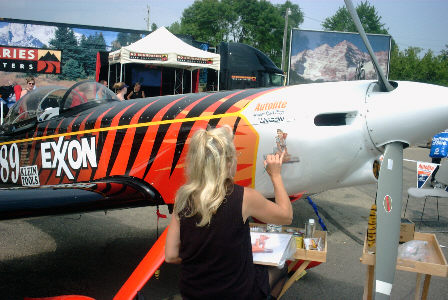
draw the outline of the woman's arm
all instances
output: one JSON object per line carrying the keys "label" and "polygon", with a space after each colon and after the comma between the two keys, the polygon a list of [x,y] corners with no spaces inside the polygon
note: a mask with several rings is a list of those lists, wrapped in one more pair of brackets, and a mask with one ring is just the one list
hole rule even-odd
{"label": "woman's arm", "polygon": [[168,229],[165,248],[165,260],[167,263],[180,264],[182,260],[179,256],[180,242],[180,223],[177,216],[173,213],[171,217],[171,221]]}
{"label": "woman's arm", "polygon": [[252,216],[263,222],[283,225],[287,225],[291,224],[293,217],[292,205],[283,183],[281,175],[281,169],[283,157],[286,152],[282,152],[282,155],[274,154],[276,155],[268,155],[265,161],[265,167],[274,187],[275,199],[275,203],[267,199],[256,190],[249,188],[245,188],[243,200],[243,221],[245,222],[249,216]]}
{"label": "woman's arm", "polygon": [[133,91],[131,91],[126,98],[128,99],[126,100],[130,100],[131,98],[130,99],[131,95],[135,92]]}
{"label": "woman's arm", "polygon": [[142,98],[146,98],[145,93],[142,89]]}

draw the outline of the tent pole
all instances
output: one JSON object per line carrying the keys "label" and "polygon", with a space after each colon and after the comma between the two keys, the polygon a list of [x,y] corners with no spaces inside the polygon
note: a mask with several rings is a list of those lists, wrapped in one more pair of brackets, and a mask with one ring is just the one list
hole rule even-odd
{"label": "tent pole", "polygon": [[162,91],[163,85],[162,87],[163,81],[163,67],[161,67],[161,71],[160,84],[160,96],[162,95]]}
{"label": "tent pole", "polygon": [[108,78],[107,82],[108,84],[108,88],[110,85],[110,63],[108,66]]}
{"label": "tent pole", "polygon": [[175,79],[174,84],[173,95],[176,94],[176,90],[177,78],[177,71],[175,68]]}
{"label": "tent pole", "polygon": [[218,77],[217,75],[218,79],[217,86],[217,91],[221,90],[219,88],[219,83],[220,79],[219,81],[220,77],[220,72],[218,69],[217,73],[218,71]]}
{"label": "tent pole", "polygon": [[193,93],[192,86],[193,88],[192,80],[193,76],[192,78],[192,72],[193,72],[191,69],[190,74],[190,93]]}
{"label": "tent pole", "polygon": [[120,63],[120,82],[122,82],[123,64]]}

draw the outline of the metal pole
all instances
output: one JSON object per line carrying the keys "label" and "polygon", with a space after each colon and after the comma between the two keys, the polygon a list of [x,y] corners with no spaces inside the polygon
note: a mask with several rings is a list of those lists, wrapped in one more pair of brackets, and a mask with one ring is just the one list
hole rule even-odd
{"label": "metal pole", "polygon": [[150,25],[150,7],[151,6],[147,5],[147,20],[146,18],[147,24],[147,29],[149,32],[151,28]]}
{"label": "metal pole", "polygon": [[107,79],[108,82],[108,86],[110,90],[110,63],[108,66],[108,81]]}
{"label": "metal pole", "polygon": [[217,78],[218,76],[217,85],[217,91],[221,90],[220,89],[219,85],[220,79],[220,70],[217,71],[218,75]]}
{"label": "metal pole", "polygon": [[283,39],[282,58],[282,64],[281,62],[282,71],[285,72],[285,64],[286,46],[287,35],[288,21],[288,17],[291,13],[291,12],[290,8],[287,8],[285,12],[285,22]]}

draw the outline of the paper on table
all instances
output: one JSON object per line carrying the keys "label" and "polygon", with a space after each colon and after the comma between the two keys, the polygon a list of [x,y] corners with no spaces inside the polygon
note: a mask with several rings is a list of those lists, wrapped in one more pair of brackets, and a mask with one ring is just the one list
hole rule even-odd
{"label": "paper on table", "polygon": [[280,266],[284,264],[285,260],[291,256],[291,252],[294,253],[295,247],[295,243],[289,243],[294,239],[291,239],[292,235],[284,233],[273,233],[251,232],[251,240],[253,253],[253,257],[254,263],[259,264],[273,265]]}

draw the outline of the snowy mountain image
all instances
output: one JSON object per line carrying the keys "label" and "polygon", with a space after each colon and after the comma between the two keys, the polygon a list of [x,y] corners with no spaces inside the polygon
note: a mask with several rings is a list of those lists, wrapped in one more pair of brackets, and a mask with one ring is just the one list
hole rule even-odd
{"label": "snowy mountain image", "polygon": [[[27,47],[41,48],[49,46],[49,41],[54,38],[57,27],[53,26],[48,26],[28,24],[12,23],[1,23],[0,21],[0,26],[5,25],[0,28],[0,45]],[[75,35],[79,42],[82,35],[75,32]]]}
{"label": "snowy mountain image", "polygon": [[[311,82],[316,81],[329,81],[352,80],[356,80],[356,69],[358,64],[362,62],[365,75],[365,79],[377,79],[375,70],[368,53],[363,52],[352,43],[345,40],[332,47],[327,44],[324,44],[312,50],[305,50],[291,57],[291,72],[293,72],[303,81]],[[387,70],[388,55],[387,51],[381,51],[375,53],[383,70]]]}

